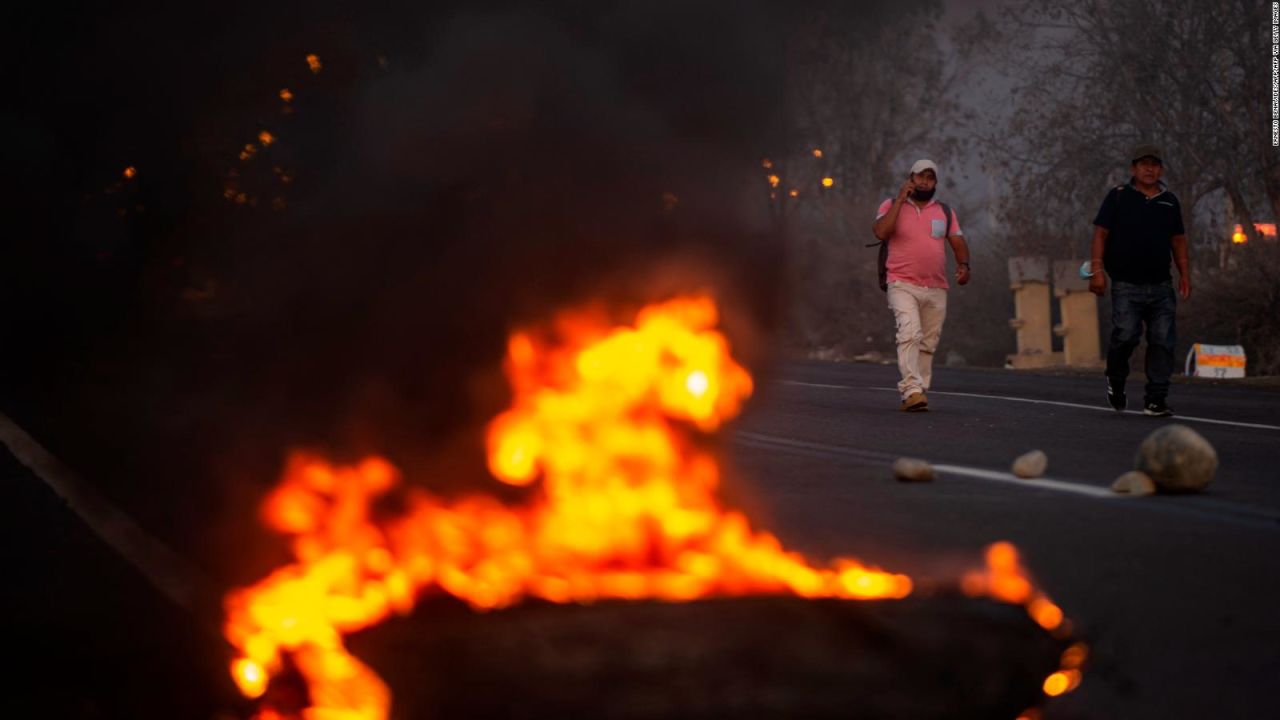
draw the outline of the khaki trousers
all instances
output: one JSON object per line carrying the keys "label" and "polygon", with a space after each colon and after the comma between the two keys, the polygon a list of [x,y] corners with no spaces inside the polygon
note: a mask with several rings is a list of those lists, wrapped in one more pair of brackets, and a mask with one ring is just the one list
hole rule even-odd
{"label": "khaki trousers", "polygon": [[916,392],[927,392],[930,386],[934,354],[938,345],[946,312],[946,290],[941,288],[926,288],[899,281],[894,281],[889,284],[887,292],[888,304],[895,317],[898,365],[901,377],[898,387],[903,399]]}

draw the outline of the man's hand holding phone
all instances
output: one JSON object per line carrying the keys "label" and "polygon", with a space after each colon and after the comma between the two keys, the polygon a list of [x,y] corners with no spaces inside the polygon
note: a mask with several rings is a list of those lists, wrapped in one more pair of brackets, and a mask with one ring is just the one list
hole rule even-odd
{"label": "man's hand holding phone", "polygon": [[906,200],[915,189],[915,184],[913,178],[908,178],[908,180],[904,183],[899,192],[897,198],[900,202]]}

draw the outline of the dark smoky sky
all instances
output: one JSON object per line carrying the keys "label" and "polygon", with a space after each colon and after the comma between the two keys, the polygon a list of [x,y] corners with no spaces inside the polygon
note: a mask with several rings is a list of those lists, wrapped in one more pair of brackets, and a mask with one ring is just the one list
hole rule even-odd
{"label": "dark smoky sky", "polygon": [[[317,444],[352,453],[420,446],[491,417],[505,402],[498,366],[507,332],[516,324],[544,320],[554,308],[596,298],[626,307],[681,291],[711,290],[724,300],[731,330],[746,355],[774,321],[781,246],[760,191],[759,158],[787,142],[782,105],[788,12],[763,2],[709,2],[680,7],[640,2],[470,3],[342,6],[333,4],[9,10],[5,53],[11,79],[3,122],[8,137],[6,187],[14,218],[3,264],[6,317],[17,351],[5,359],[9,387],[41,385],[92,406],[177,396],[194,429],[218,426],[212,446],[250,442],[275,455],[291,444]],[[105,398],[103,387],[132,389],[121,398]],[[313,74],[303,58],[317,54],[323,67]],[[268,148],[256,140],[264,129],[276,139]],[[258,143],[253,158],[238,157],[248,143]]]}
{"label": "dark smoky sky", "polygon": [[[787,34],[800,16],[824,8],[857,13],[855,3],[728,1],[677,3],[624,2],[287,3],[99,5],[74,10],[33,4],[4,11],[6,205],[10,228],[0,261],[4,311],[12,343],[4,374],[73,393],[76,377],[166,395],[210,394],[208,414],[240,417],[233,434],[257,438],[266,448],[310,442],[357,451],[414,445],[487,417],[504,403],[495,367],[512,325],[539,320],[560,305],[603,298],[624,306],[679,291],[709,289],[723,300],[732,337],[752,365],[767,363],[766,338],[777,321],[783,245],[769,217],[759,170],[760,157],[787,150]],[[956,1],[947,19],[987,3]],[[317,54],[324,67],[314,75],[303,58]],[[268,148],[256,140],[264,129],[276,139]],[[248,143],[259,144],[251,158],[238,157]]]}
{"label": "dark smoky sky", "polygon": [[[721,299],[734,352],[758,374],[767,373],[786,256],[768,209],[759,160],[788,151],[787,38],[803,14],[824,9],[856,14],[866,5],[843,2],[489,2],[432,4],[285,3],[22,5],[3,10],[5,92],[1,118],[6,233],[0,238],[0,317],[6,332],[0,360],[0,404],[55,452],[138,512],[140,521],[183,548],[196,543],[243,573],[253,505],[291,447],[319,447],[341,460],[376,451],[440,490],[484,483],[482,426],[509,400],[499,365],[508,331],[567,304],[600,299],[622,309],[681,291],[708,290]],[[311,52],[323,63],[314,75],[304,59]]]}

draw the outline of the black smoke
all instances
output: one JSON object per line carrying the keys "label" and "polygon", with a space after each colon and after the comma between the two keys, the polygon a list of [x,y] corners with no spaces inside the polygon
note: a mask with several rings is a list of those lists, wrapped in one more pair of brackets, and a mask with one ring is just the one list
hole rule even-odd
{"label": "black smoke", "polygon": [[[761,160],[789,143],[784,100],[789,28],[799,11],[775,3],[721,0],[687,4],[616,2],[401,4],[397,7],[324,3],[96,8],[72,13],[36,7],[11,11],[6,66],[18,68],[2,123],[9,135],[5,194],[12,207],[1,266],[5,327],[3,408],[180,550],[212,554],[190,535],[219,514],[240,519],[292,447],[319,447],[346,459],[380,451],[437,489],[483,480],[480,428],[507,400],[499,364],[509,330],[545,320],[559,307],[595,300],[624,310],[679,292],[708,290],[720,299],[736,351],[758,370],[765,364],[778,301],[782,240],[770,217]],[[277,139],[247,161],[237,154],[264,129]],[[314,75],[303,59],[310,52],[324,64]]]}
{"label": "black smoke", "polygon": [[[598,298],[624,306],[686,290],[710,289],[753,325],[767,329],[775,296],[772,285],[781,243],[769,223],[758,169],[761,156],[780,141],[781,68],[767,12],[747,4],[707,4],[692,10],[654,10],[650,4],[626,3],[603,10],[586,6],[539,12],[501,7],[450,14],[423,31],[421,57],[352,88],[323,178],[312,178],[312,193],[293,206],[298,219],[253,240],[258,260],[241,279],[273,331],[285,329],[284,357],[306,356],[314,375],[300,378],[291,362],[271,384],[297,394],[338,391],[330,417],[369,419],[386,433],[432,437],[474,410],[487,417],[494,408],[467,396],[469,378],[493,365],[510,327],[544,320],[559,307]],[[383,398],[376,412],[358,406],[369,396]]]}

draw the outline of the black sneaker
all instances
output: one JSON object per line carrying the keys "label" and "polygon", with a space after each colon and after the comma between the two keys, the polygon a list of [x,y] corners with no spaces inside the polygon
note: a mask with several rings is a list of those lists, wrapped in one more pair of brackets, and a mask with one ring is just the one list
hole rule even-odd
{"label": "black sneaker", "polygon": [[1110,406],[1118,412],[1122,412],[1126,409],[1127,403],[1127,398],[1125,393],[1124,386],[1122,382],[1117,385],[1111,378],[1107,378],[1107,399]]}
{"label": "black sneaker", "polygon": [[1173,411],[1163,400],[1154,400],[1146,403],[1143,411],[1144,415],[1156,417],[1166,417],[1175,415]]}

